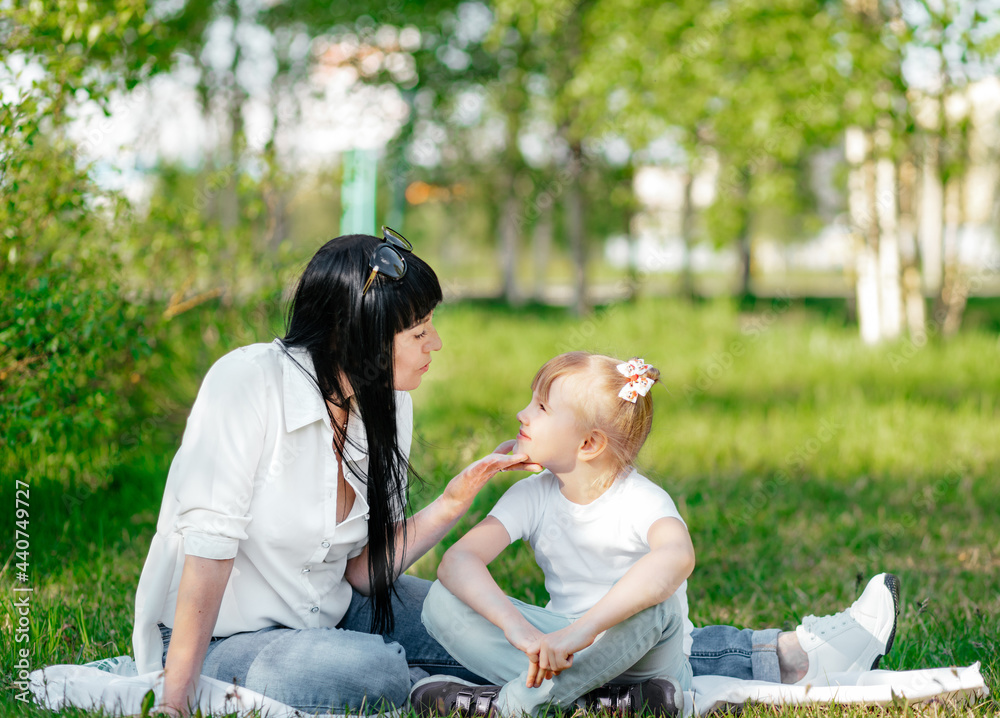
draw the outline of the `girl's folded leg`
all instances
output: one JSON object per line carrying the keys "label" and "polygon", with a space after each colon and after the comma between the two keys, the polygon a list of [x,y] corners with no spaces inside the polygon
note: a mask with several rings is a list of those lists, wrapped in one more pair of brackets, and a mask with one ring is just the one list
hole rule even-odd
{"label": "girl's folded leg", "polygon": [[[421,677],[425,674],[443,674],[455,676],[476,683],[484,683],[483,678],[467,670],[437,641],[428,633],[421,620],[421,613],[431,582],[427,580],[403,574],[395,583],[396,593],[392,599],[395,626],[391,633],[382,634],[386,641],[397,642],[404,648],[412,676]],[[356,632],[368,632],[371,624],[371,609],[368,599],[355,591],[349,609],[338,627]]]}
{"label": "girl's folded leg", "polygon": [[[502,630],[476,612],[446,589],[439,581],[435,581],[427,594],[421,618],[428,633],[468,670],[485,678],[488,683],[502,685],[521,676],[526,676],[528,661],[526,655],[508,642]],[[516,600],[509,599],[529,622],[544,633],[549,633],[565,627],[571,622],[570,618]]]}
{"label": "girl's folded leg", "polygon": [[[505,684],[498,699],[500,709],[504,716],[514,716],[522,712],[535,715],[544,705],[569,706],[586,693],[614,679],[618,682],[636,682],[653,677],[673,677],[684,691],[690,688],[691,674],[687,659],[683,651],[683,617],[679,600],[674,596],[665,602],[642,611],[608,630],[593,644],[574,656],[573,666],[537,688],[526,688],[527,671]],[[650,661],[642,660],[652,652]]]}

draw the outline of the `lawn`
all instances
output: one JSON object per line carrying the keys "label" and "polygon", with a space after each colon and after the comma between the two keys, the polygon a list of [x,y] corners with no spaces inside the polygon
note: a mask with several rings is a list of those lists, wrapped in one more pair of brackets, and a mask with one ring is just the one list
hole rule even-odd
{"label": "lawn", "polygon": [[[699,560],[688,587],[693,622],[793,628],[804,615],[829,613],[847,606],[872,574],[891,570],[902,579],[902,607],[895,645],[882,668],[907,669],[981,662],[994,697],[972,709],[975,716],[997,713],[1000,678],[1000,508],[996,478],[1000,465],[1000,345],[994,326],[979,324],[949,342],[901,342],[875,349],[864,347],[838,311],[786,302],[760,302],[750,310],[722,300],[693,305],[666,299],[644,299],[630,305],[612,305],[581,321],[556,308],[531,307],[516,311],[488,303],[457,303],[439,308],[437,323],[445,346],[414,398],[417,431],[412,452],[414,507],[433,497],[457,470],[516,433],[515,412],[528,401],[530,380],[541,363],[558,352],[581,348],[644,358],[660,369],[666,386],[654,389],[656,411],[653,432],[639,459],[640,469],[670,492],[688,521]],[[142,378],[149,417],[134,429],[115,475],[101,488],[40,484],[30,489],[30,633],[18,634],[13,589],[17,559],[12,529],[0,537],[6,598],[0,611],[4,690],[0,713],[28,712],[11,690],[18,649],[29,647],[31,668],[129,653],[134,589],[154,527],[165,475],[199,381],[213,359],[243,342],[268,339],[274,319],[234,333],[226,310],[205,306],[177,319],[177,329],[157,347],[158,360]],[[526,547],[508,550],[495,564],[497,577],[513,596],[545,602],[541,576]],[[443,545],[419,561],[412,572],[432,578],[443,548],[484,515],[516,475],[504,475],[483,491],[469,513]],[[11,513],[15,503],[13,479],[0,488]]]}

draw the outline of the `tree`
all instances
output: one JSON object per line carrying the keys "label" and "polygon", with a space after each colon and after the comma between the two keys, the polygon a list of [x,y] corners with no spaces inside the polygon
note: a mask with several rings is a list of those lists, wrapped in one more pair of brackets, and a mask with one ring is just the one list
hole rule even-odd
{"label": "tree", "polygon": [[[934,298],[933,323],[946,337],[954,334],[960,326],[970,288],[970,279],[959,258],[959,229],[967,220],[968,192],[990,191],[990,187],[970,187],[967,178],[971,165],[988,161],[982,139],[982,128],[973,127],[970,91],[974,82],[997,76],[1000,33],[995,24],[995,5],[980,1],[931,3],[924,0],[900,1],[898,32],[910,53],[921,52],[932,60],[936,76],[922,88],[910,92],[916,116],[911,152],[919,158],[922,171],[922,214],[920,226],[920,247],[922,252],[924,285]],[[992,203],[997,199],[994,185]]]}
{"label": "tree", "polygon": [[144,2],[111,0],[104,2],[68,2],[52,8],[36,3],[8,7],[0,18],[0,81],[8,87],[0,104],[0,224],[0,379],[5,391],[0,416],[3,474],[28,481],[51,480],[95,486],[108,480],[123,433],[134,414],[126,401],[149,347],[145,331],[145,310],[123,297],[122,259],[117,250],[127,235],[131,219],[128,206],[119,195],[99,189],[89,177],[90,167],[66,132],[75,105],[81,97],[107,108],[115,91],[124,92],[167,67],[179,34],[197,15],[185,9],[167,20],[152,22]]}

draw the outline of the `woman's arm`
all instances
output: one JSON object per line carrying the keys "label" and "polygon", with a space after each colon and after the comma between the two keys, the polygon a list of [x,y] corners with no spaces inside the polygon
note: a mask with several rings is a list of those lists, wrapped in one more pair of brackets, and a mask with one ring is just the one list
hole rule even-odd
{"label": "woman's arm", "polygon": [[679,519],[664,517],[653,523],[647,535],[651,550],[631,567],[621,579],[588,611],[564,629],[544,636],[540,643],[539,672],[534,678],[534,685],[540,686],[545,672],[557,672],[571,667],[573,654],[592,644],[597,635],[645,609],[668,599],[692,573],[695,563],[695,554],[687,529]]}
{"label": "woman's arm", "polygon": [[234,559],[218,560],[186,555],[178,592],[174,623],[166,660],[161,708],[182,715],[188,715],[189,705],[193,700],[208,644],[217,621],[223,594],[233,567]]}
{"label": "woman's arm", "polygon": [[[439,542],[466,512],[481,488],[498,472],[509,470],[541,471],[541,466],[523,463],[528,459],[526,453],[508,454],[516,442],[509,441],[502,444],[491,454],[471,464],[450,481],[441,496],[407,520],[397,524],[397,545],[403,546],[405,531],[405,551],[397,551],[395,573],[399,575]],[[366,546],[360,555],[348,561],[345,575],[351,586],[364,595],[370,592],[368,569],[368,547]]]}

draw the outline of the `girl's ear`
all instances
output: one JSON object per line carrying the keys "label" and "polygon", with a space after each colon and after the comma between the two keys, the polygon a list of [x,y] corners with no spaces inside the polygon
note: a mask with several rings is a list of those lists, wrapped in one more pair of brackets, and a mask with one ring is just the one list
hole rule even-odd
{"label": "girl's ear", "polygon": [[606,434],[602,431],[595,429],[586,436],[581,444],[579,451],[580,459],[584,461],[593,461],[603,454],[609,443]]}

